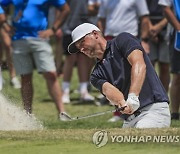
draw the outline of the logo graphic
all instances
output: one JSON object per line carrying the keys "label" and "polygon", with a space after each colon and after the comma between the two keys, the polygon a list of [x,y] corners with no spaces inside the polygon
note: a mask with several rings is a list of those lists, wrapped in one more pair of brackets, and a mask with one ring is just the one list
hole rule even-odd
{"label": "logo graphic", "polygon": [[108,132],[104,130],[100,130],[102,131],[98,131],[94,133],[93,138],[93,143],[99,148],[107,144],[108,140]]}

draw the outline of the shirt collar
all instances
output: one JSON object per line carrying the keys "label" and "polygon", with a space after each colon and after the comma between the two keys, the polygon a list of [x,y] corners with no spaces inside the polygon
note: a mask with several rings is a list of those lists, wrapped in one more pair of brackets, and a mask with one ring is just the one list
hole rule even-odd
{"label": "shirt collar", "polygon": [[108,51],[109,47],[110,49],[111,41],[107,41],[106,47],[105,51],[103,55],[103,59],[101,60],[97,58],[97,63],[101,62],[106,56],[109,50]]}

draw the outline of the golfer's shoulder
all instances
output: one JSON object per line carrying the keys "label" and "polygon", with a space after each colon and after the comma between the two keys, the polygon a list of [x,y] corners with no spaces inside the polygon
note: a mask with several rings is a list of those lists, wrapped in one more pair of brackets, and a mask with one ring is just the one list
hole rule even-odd
{"label": "golfer's shoulder", "polygon": [[124,32],[122,33],[121,33],[114,39],[115,43],[119,46],[125,45],[131,42],[134,38],[134,36],[129,33],[125,32]]}
{"label": "golfer's shoulder", "polygon": [[123,32],[119,34],[116,38],[118,41],[120,39],[122,41],[126,39],[134,37],[133,36],[133,35],[127,32]]}

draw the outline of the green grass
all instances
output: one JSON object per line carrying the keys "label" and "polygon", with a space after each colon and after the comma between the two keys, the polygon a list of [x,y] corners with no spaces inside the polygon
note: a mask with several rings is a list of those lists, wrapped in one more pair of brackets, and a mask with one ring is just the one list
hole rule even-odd
{"label": "green grass", "polygon": [[[107,154],[111,153],[122,152],[126,154],[137,153],[137,152],[141,154],[148,153],[148,154],[157,153],[169,154],[170,152],[176,153],[179,151],[180,143],[157,143],[155,144],[151,142],[145,143],[109,143],[105,146],[100,148],[96,148],[96,147],[92,142],[92,136],[98,129],[91,129],[87,130],[81,129],[60,129],[58,130],[51,130],[35,131],[31,131],[5,132],[1,131],[0,134],[1,138],[0,143],[0,153],[16,154],[23,153],[36,153],[40,154],[49,153],[75,154],[88,153],[86,154],[97,153],[101,154],[103,153]],[[169,129],[159,130],[155,129],[141,130],[141,131],[134,129],[129,129],[127,130],[114,128],[112,129],[107,129],[107,131],[111,132],[111,135],[135,135],[139,136],[143,134],[149,135],[153,135],[157,134],[162,135],[172,135],[170,134],[179,135],[180,131],[179,129]]]}
{"label": "green grass", "polygon": [[[180,121],[172,121],[171,128],[165,129],[121,129],[122,121],[115,123],[108,123],[107,121],[113,114],[109,114],[93,118],[86,119],[77,121],[67,122],[62,122],[58,120],[57,116],[57,112],[54,104],[48,94],[45,82],[42,76],[35,72],[33,81],[34,85],[34,89],[33,112],[38,119],[43,123],[44,130],[38,131],[0,131],[0,154],[22,154],[27,153],[36,154],[50,154],[48,153],[57,154],[85,154],[98,153],[100,154],[105,153],[109,154],[120,153],[126,154],[135,153],[141,154],[148,153],[146,154],[161,153],[165,154],[174,153],[178,153],[180,149],[180,142],[176,143],[155,143],[151,142],[145,143],[113,143],[109,142],[105,147],[97,148],[92,142],[92,137],[95,132],[99,130],[105,130],[109,132],[109,135],[118,135],[127,136],[131,135],[136,136],[151,136],[162,135],[166,136],[169,135],[180,136]],[[92,103],[78,102],[79,95],[71,93],[71,97],[72,101],[71,104],[65,105],[66,110],[72,117],[90,114],[94,113],[108,110],[113,109],[113,107],[107,106],[97,107]],[[2,93],[14,104],[18,106],[22,106],[22,102],[20,92],[19,90],[16,90],[10,87],[9,82],[9,77],[7,71],[3,71],[3,75],[6,82],[3,89]],[[73,76],[71,90],[78,88],[78,81],[75,69]],[[97,91],[93,90],[92,94],[95,96],[97,95]],[[58,80],[61,82],[61,79]]]}
{"label": "green grass", "polygon": [[[178,148],[179,147],[175,146],[173,148],[169,145],[168,144],[155,146],[156,145],[150,144],[145,144],[147,145],[139,144],[140,145],[134,144],[129,144],[131,145],[125,144],[110,144],[102,148],[96,149],[92,143],[87,143],[79,141],[78,142],[68,141],[59,141],[53,140],[52,142],[44,141],[36,141],[32,143],[33,142],[25,141],[14,141],[7,144],[11,144],[6,148],[8,146],[0,144],[1,149],[2,153],[16,154],[23,153],[35,153],[42,154],[46,153],[71,154],[78,154],[83,153],[90,154],[94,153],[99,154],[108,154],[112,153],[113,154],[118,152],[122,153],[131,154],[137,152],[140,154],[145,154],[143,153],[152,154],[163,154],[176,153],[178,152]],[[24,146],[21,145],[25,144],[24,145]]]}

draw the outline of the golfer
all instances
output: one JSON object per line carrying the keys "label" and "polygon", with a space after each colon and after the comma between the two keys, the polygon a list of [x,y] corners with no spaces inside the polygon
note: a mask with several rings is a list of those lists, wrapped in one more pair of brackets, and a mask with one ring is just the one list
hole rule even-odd
{"label": "golfer", "polygon": [[96,88],[100,90],[103,95],[111,102],[119,107],[123,107],[126,106],[121,116],[124,120],[123,128],[131,127],[138,128],[161,128],[170,126],[170,114],[168,102],[169,102],[168,97],[165,90],[156,73],[149,59],[141,45],[139,40],[135,37],[128,33],[122,33],[112,40],[110,41],[106,41],[103,36],[99,28],[92,24],[84,23],[75,28],[72,32],[72,38],[73,42],[68,46],[69,53],[75,53],[79,51],[92,58],[97,58],[97,62],[91,74],[91,82]]}

